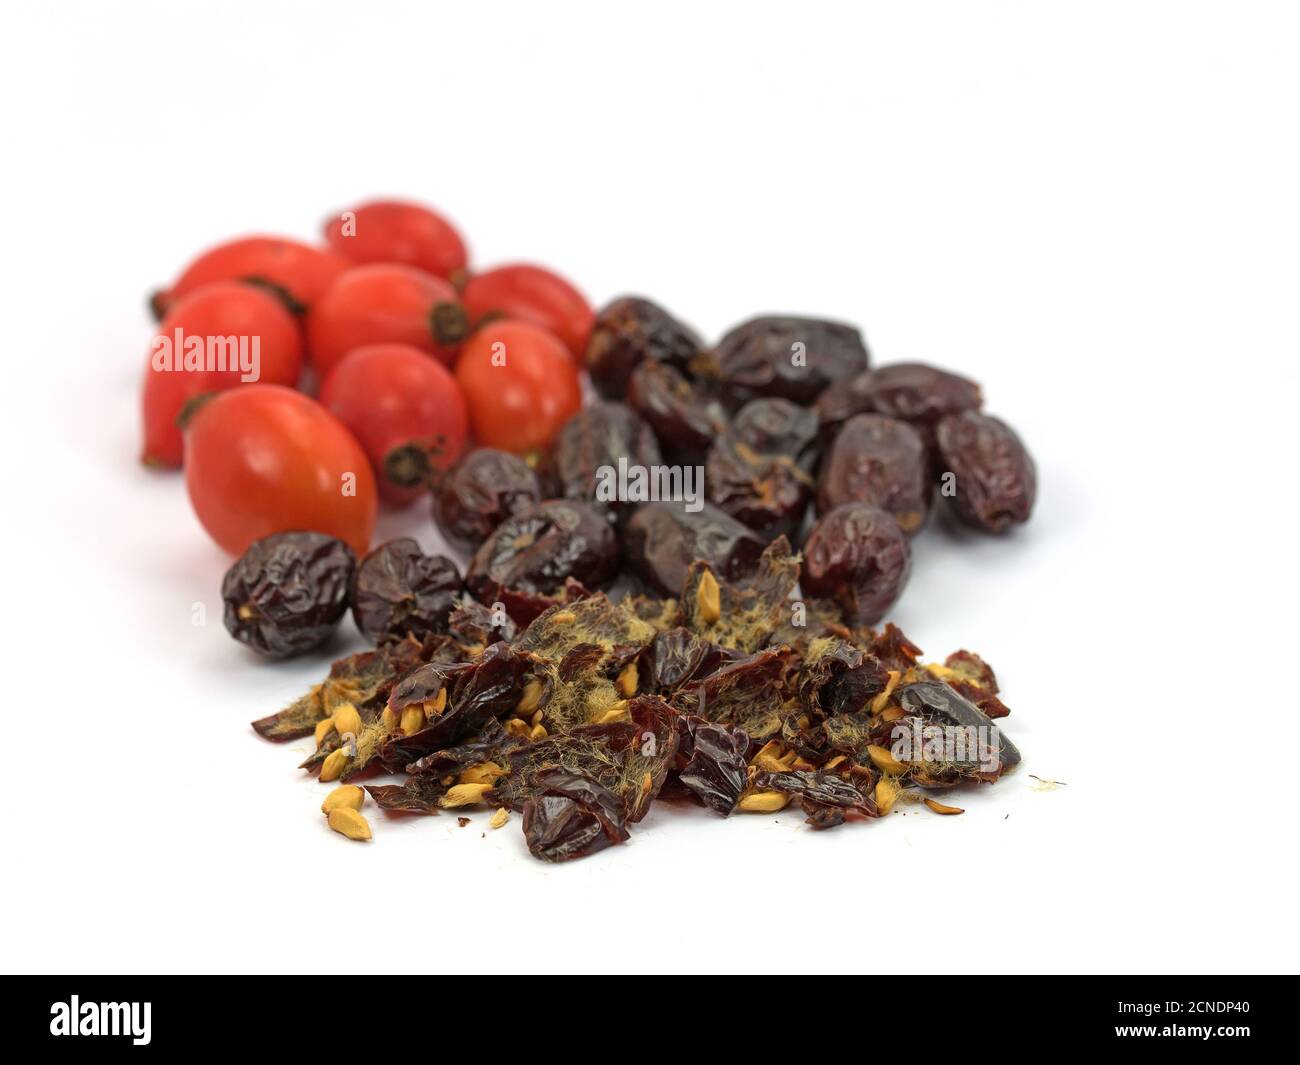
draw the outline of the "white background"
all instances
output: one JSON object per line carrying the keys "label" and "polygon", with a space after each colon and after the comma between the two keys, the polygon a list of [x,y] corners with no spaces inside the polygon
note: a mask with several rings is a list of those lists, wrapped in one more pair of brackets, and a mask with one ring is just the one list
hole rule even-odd
{"label": "white background", "polygon": [[[11,970],[329,971],[344,938],[368,968],[946,972],[1294,970],[1296,639],[1294,452],[1300,267],[1297,15],[1284,4],[1113,3],[292,5],[6,3],[2,33],[5,502],[3,968]],[[624,846],[560,868],[531,860],[518,830],[371,814],[376,841],[356,846],[327,831],[316,808],[324,789],[295,770],[308,745],[270,746],[247,728],[319,678],[330,656],[264,665],[228,639],[218,617],[223,557],[192,518],[181,481],[138,466],[137,389],[150,329],[143,298],[208,244],[251,231],[312,237],[326,212],[379,193],[427,199],[461,224],[478,264],[533,258],[571,275],[597,304],[625,291],[648,293],[711,336],[759,310],[828,314],[861,323],[877,360],[930,359],[981,379],[990,409],[1016,425],[1038,457],[1043,491],[1033,523],[1002,541],[926,531],[897,621],[933,657],[970,646],[997,668],[1025,766],[998,786],[961,796],[962,818],[918,812],[816,835],[791,811],[772,818],[655,812]],[[400,952],[365,945],[391,921],[414,916]],[[382,523],[437,543],[423,506]],[[193,603],[208,604],[208,626],[191,625]],[[360,646],[349,625],[334,654]],[[1067,783],[1042,792],[1029,773]]]}

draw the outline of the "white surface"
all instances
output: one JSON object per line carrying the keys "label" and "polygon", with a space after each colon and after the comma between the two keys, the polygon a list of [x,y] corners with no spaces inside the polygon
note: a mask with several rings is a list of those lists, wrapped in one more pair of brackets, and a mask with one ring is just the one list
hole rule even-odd
{"label": "white surface", "polygon": [[[1281,4],[622,5],[355,5],[6,4],[3,8],[5,354],[7,755],[1,967],[7,970],[331,970],[335,935],[365,940],[381,922],[428,908],[400,952],[363,951],[373,969],[1074,970],[1271,970],[1296,968],[1291,738],[1296,713],[1293,443],[1297,346],[1297,12]],[[710,335],[761,309],[829,314],[862,323],[878,362],[924,358],[971,373],[1037,453],[1043,491],[1033,524],[1002,542],[925,533],[897,621],[934,657],[971,646],[996,666],[1025,766],[998,786],[961,797],[962,818],[916,813],[815,835],[800,819],[654,813],[627,845],[561,868],[530,860],[517,825],[483,836],[487,817],[392,821],[368,807],[377,840],[360,847],[329,833],[316,809],[323,790],[293,768],[308,746],[264,744],[246,726],[317,679],[329,656],[272,667],[254,661],[226,637],[217,584],[227,562],[193,520],[181,481],[137,466],[137,381],[149,333],[143,296],[212,242],[255,230],[311,236],[325,212],[380,192],[420,197],[448,211],[469,237],[477,264],[532,257],[570,274],[597,303],[627,290],[650,294]],[[383,523],[435,543],[423,507]],[[191,625],[193,603],[207,604],[208,626]],[[1029,773],[1069,785],[1040,793]]]}

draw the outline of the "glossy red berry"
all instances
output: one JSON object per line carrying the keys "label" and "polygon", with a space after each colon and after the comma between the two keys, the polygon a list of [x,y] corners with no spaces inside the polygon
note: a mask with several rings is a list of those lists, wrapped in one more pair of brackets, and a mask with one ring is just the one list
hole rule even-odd
{"label": "glossy red berry", "polygon": [[371,460],[382,498],[401,506],[428,492],[435,471],[447,469],[458,460],[463,450],[469,421],[462,393],[451,373],[441,364],[416,348],[398,344],[364,346],[349,353],[330,373],[321,387],[319,401],[352,431]]}
{"label": "glossy red berry", "polygon": [[568,281],[551,271],[531,264],[508,264],[474,275],[463,287],[461,298],[475,326],[493,318],[502,317],[525,321],[541,326],[559,338],[578,361],[583,361],[595,318],[594,312],[584,296]]}
{"label": "glossy red berry", "polygon": [[338,254],[357,264],[384,262],[409,265],[448,280],[461,276],[467,265],[468,255],[464,240],[446,218],[419,204],[396,201],[371,201],[341,212],[326,223],[324,233],[329,246]]}
{"label": "glossy red berry", "polygon": [[307,318],[308,356],[323,378],[352,350],[366,345],[396,343],[412,346],[451,364],[469,328],[466,313],[453,287],[445,280],[410,266],[378,263],[354,267],[343,274],[317,299]]}

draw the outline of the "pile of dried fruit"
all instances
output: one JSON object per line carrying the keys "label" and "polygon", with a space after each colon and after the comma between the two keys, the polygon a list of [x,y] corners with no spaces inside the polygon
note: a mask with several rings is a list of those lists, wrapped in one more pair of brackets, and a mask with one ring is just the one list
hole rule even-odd
{"label": "pile of dried fruit", "polygon": [[[237,561],[223,582],[226,629],[259,654],[280,659],[321,647],[348,611],[376,649],[338,661],[325,683],[257,729],[274,740],[315,733],[318,751],[306,765],[327,781],[383,770],[408,774],[406,784],[368,787],[381,807],[423,811],[485,803],[521,811],[531,851],[546,859],[570,858],[622,839],[654,799],[693,798],[720,812],[776,809],[796,799],[817,827],[885,813],[903,791],[995,778],[1019,757],[1007,742],[993,761],[945,755],[899,760],[888,748],[899,720],[978,731],[1004,713],[990,669],[963,651],[941,666],[916,664],[917,649],[892,625],[873,631],[902,593],[912,570],[911,541],[939,502],[964,524],[995,535],[1029,519],[1037,491],[1035,465],[1013,429],[982,411],[981,389],[966,377],[916,362],[873,367],[859,330],[839,322],[786,316],[754,317],[710,345],[655,302],[623,296],[596,313],[574,287],[552,271],[523,263],[472,272],[464,240],[444,217],[420,205],[376,200],[329,219],[323,248],[267,236],[231,241],[200,255],[152,304],[162,322],[151,346],[143,397],[146,463],[183,469],[199,522]],[[465,570],[407,538],[370,547],[380,500],[394,508],[431,498],[434,521],[451,546],[472,555]],[[361,790],[343,785],[324,804],[331,826],[354,838],[369,838]],[[584,375],[600,398],[583,406]]]}
{"label": "pile of dried fruit", "polygon": [[[324,782],[358,780],[383,772],[406,774],[403,784],[366,784],[365,791],[384,810],[427,814],[474,806],[494,807],[493,828],[518,811],[530,853],[548,862],[577,858],[622,841],[655,801],[701,803],[720,814],[776,811],[795,801],[817,829],[887,815],[904,793],[996,779],[1020,758],[992,721],[1007,714],[992,670],[976,655],[960,650],[942,665],[918,663],[919,650],[892,624],[877,632],[860,626],[832,600],[808,600],[792,625],[790,598],[799,580],[799,560],[782,536],[763,551],[750,577],[728,580],[702,561],[689,565],[678,599],[631,595],[617,603],[569,578],[561,595],[520,630],[510,618],[464,595],[448,613],[445,633],[389,629],[375,649],[338,660],[325,679],[286,709],[253,724],[260,735],[278,742],[314,734],[317,749],[302,766]],[[324,802],[331,827],[353,839],[370,839],[361,790],[344,782]],[[988,750],[914,747],[912,760],[897,758],[899,728],[922,734],[937,727],[984,738]],[[306,562],[323,556],[313,543],[296,545]],[[937,813],[962,812],[927,798]]]}

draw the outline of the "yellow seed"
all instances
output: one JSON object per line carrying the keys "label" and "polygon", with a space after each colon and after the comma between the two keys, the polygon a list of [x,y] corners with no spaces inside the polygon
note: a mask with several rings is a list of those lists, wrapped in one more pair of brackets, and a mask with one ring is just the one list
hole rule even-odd
{"label": "yellow seed", "polygon": [[550,620],[553,625],[565,625],[575,623],[577,615],[570,611],[560,611],[553,615]]}
{"label": "yellow seed", "polygon": [[641,792],[644,795],[648,794],[653,788],[654,782],[651,773],[647,772],[643,776]]}
{"label": "yellow seed", "polygon": [[789,803],[789,796],[775,791],[756,791],[743,796],[738,805],[738,809],[750,812],[775,812],[784,808]]}
{"label": "yellow seed", "polygon": [[538,724],[532,727],[529,736],[530,741],[536,742],[547,738],[549,734],[546,728],[542,724]]}
{"label": "yellow seed", "polygon": [[890,705],[881,714],[882,721],[891,722],[896,721],[905,716],[905,712],[901,706],[895,705]]}
{"label": "yellow seed", "polygon": [[440,689],[437,695],[431,700],[426,701],[423,705],[423,709],[427,717],[431,718],[442,713],[446,706],[447,702],[447,688]]}
{"label": "yellow seed", "polygon": [[340,806],[330,810],[327,818],[329,827],[333,830],[352,840],[361,841],[369,841],[372,837],[370,826],[364,816],[354,809],[346,806]]}
{"label": "yellow seed", "polygon": [[639,681],[638,668],[636,662],[630,662],[620,672],[617,678],[616,684],[620,693],[626,698],[630,698],[635,695]]}
{"label": "yellow seed", "polygon": [[608,724],[628,719],[627,700],[620,700],[614,704],[597,718],[595,724]]}
{"label": "yellow seed", "polygon": [[453,785],[441,799],[440,805],[446,808],[453,808],[470,805],[482,802],[484,794],[492,787],[488,783],[465,783]]}
{"label": "yellow seed", "polygon": [[318,722],[315,727],[315,742],[318,749],[324,740],[334,729],[334,723],[332,719],[327,718]]}
{"label": "yellow seed", "polygon": [[895,669],[888,672],[888,679],[885,689],[873,699],[870,710],[874,714],[879,714],[884,710],[893,692],[897,688],[901,673]]}
{"label": "yellow seed", "polygon": [[403,734],[409,736],[423,729],[425,722],[424,710],[420,704],[416,704],[405,707],[401,714],[400,727]]}
{"label": "yellow seed", "polygon": [[824,768],[829,769],[834,769],[846,761],[846,755],[841,754],[834,757],[826,762]]}
{"label": "yellow seed", "polygon": [[534,727],[542,723],[543,717],[543,710],[537,709],[528,720],[529,725]]}
{"label": "yellow seed", "polygon": [[347,807],[354,810],[360,810],[366,797],[363,789],[354,785],[340,785],[327,795],[321,807],[322,812],[328,814],[331,810],[341,807]]}
{"label": "yellow seed", "polygon": [[953,806],[949,806],[938,802],[930,797],[923,800],[925,805],[935,813],[943,815],[955,815],[964,813],[964,809]]}
{"label": "yellow seed", "polygon": [[381,723],[384,729],[388,732],[396,731],[400,726],[400,715],[396,710],[386,705],[381,715]]}
{"label": "yellow seed", "polygon": [[964,680],[965,678],[955,670],[937,663],[928,663],[924,667],[931,675],[940,680],[946,681],[954,679],[959,680]]}
{"label": "yellow seed", "polygon": [[706,625],[712,625],[720,619],[721,613],[720,588],[716,579],[710,570],[706,569],[702,572],[697,588],[696,597],[697,615],[700,622]]}
{"label": "yellow seed", "polygon": [[525,683],[521,697],[515,707],[515,714],[524,718],[528,717],[539,707],[542,691],[542,684],[540,680],[532,678]]}
{"label": "yellow seed", "polygon": [[873,764],[884,773],[897,776],[907,773],[908,767],[894,757],[888,749],[877,745],[868,745],[867,750],[868,756]]}
{"label": "yellow seed", "polygon": [[338,779],[342,774],[350,759],[346,749],[340,748],[327,755],[322,764],[319,778],[320,782],[328,782]]}
{"label": "yellow seed", "polygon": [[816,766],[801,756],[797,756],[792,765],[793,769],[799,771],[812,771],[816,769]]}
{"label": "yellow seed", "polygon": [[457,779],[459,784],[476,784],[480,783],[493,784],[505,773],[504,769],[494,761],[489,761],[471,766],[462,771]]}
{"label": "yellow seed", "polygon": [[354,705],[350,703],[344,703],[334,710],[332,717],[334,725],[340,735],[351,734],[355,736],[361,733],[363,726],[362,720],[359,713]]}
{"label": "yellow seed", "polygon": [[901,790],[895,781],[887,776],[882,776],[875,786],[874,795],[878,811],[882,816],[888,814],[894,806],[900,794]]}
{"label": "yellow seed", "polygon": [[510,718],[504,722],[504,729],[509,735],[523,739],[527,739],[530,734],[530,727],[528,723],[518,718]]}
{"label": "yellow seed", "polygon": [[495,811],[489,822],[490,828],[497,829],[503,827],[507,822],[509,818],[509,811],[503,807]]}

